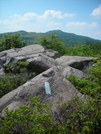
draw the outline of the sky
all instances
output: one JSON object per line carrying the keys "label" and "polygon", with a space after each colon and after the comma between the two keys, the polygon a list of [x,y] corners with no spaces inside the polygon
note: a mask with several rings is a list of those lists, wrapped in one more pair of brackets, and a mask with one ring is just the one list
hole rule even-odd
{"label": "sky", "polygon": [[24,30],[28,32],[38,32],[36,33],[42,32],[46,32],[52,30],[61,30],[68,33],[74,33],[78,35],[81,35],[90,37],[96,39],[100,39],[101,41],[101,0],[0,0],[0,33],[12,32],[22,30]]}

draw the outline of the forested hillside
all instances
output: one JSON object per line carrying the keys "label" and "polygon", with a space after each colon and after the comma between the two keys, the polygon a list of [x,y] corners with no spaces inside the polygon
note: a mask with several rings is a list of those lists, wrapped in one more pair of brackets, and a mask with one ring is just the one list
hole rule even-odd
{"label": "forested hillside", "polygon": [[[96,57],[100,55],[101,51],[101,43],[100,41],[96,42],[95,39],[93,43],[88,41],[83,43],[67,46],[66,45],[63,41],[61,41],[57,35],[53,33],[49,32],[46,37],[44,33],[44,36],[41,35],[43,34],[39,34],[38,38],[37,39],[39,43],[40,44],[46,49],[51,49],[56,51],[59,52],[60,55],[66,55],[77,56],[75,55],[84,56],[91,56],[95,57],[96,55]],[[24,46],[29,45],[28,43],[27,43],[23,40],[22,39],[20,35],[21,34],[16,34],[10,33],[12,34],[4,34],[0,40],[0,52],[4,50],[7,50],[13,48],[20,48]],[[21,31],[20,33],[24,35],[24,36],[27,35],[27,32]],[[36,33],[32,33],[35,34],[36,36]],[[37,40],[36,43],[37,45]]]}
{"label": "forested hillside", "polygon": [[[60,30],[55,30],[51,31],[44,33],[29,32],[24,31],[12,32],[8,34],[19,34],[21,36],[22,40],[26,42],[28,44],[32,44],[39,43],[39,39],[43,36],[48,36],[52,34],[54,34],[58,36],[59,40],[60,40],[67,46],[72,46],[76,44],[82,44],[86,42],[94,43],[97,42],[101,42],[101,41],[97,40],[87,37],[78,35],[71,33],[67,33]],[[0,34],[0,38],[2,38],[4,34]]]}

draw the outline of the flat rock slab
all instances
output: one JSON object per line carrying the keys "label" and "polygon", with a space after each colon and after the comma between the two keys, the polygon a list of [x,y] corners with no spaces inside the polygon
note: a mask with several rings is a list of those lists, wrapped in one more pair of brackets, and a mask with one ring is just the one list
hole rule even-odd
{"label": "flat rock slab", "polygon": [[87,72],[89,68],[89,65],[90,67],[93,63],[94,59],[93,57],[88,57],[74,56],[63,56],[61,57],[56,59],[56,61],[62,65],[69,66],[73,67],[74,68],[78,69],[84,72]]}
{"label": "flat rock slab", "polygon": [[[42,102],[52,104],[52,112],[54,113],[56,110],[57,106],[57,102],[65,102],[69,100],[71,100],[76,96],[77,96],[81,97],[82,95],[68,80],[67,81],[63,75],[63,72],[59,66],[55,66],[51,68],[35,77],[29,81],[27,82],[23,85],[14,90],[15,91],[10,92],[4,96],[0,99],[0,112],[2,117],[3,115],[3,111],[6,106],[7,108],[8,106],[9,110],[13,110],[17,108],[18,106],[23,105],[27,105],[28,103],[29,98],[35,96],[40,96],[42,101]],[[51,93],[50,95],[46,94],[45,89],[45,82],[48,82],[50,85]]]}

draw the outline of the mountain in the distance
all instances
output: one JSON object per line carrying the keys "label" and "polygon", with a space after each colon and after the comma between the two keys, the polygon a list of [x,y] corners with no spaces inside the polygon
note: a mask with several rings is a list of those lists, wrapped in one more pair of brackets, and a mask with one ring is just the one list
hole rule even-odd
{"label": "mountain in the distance", "polygon": [[[39,39],[43,36],[48,36],[53,33],[58,36],[59,39],[64,42],[66,46],[71,46],[72,44],[72,46],[76,44],[84,44],[86,42],[94,43],[97,42],[101,42],[100,40],[95,40],[95,39],[84,36],[77,35],[72,33],[67,33],[60,30],[57,30],[49,31],[45,33],[28,32],[21,30],[22,31],[12,32],[7,33],[10,34],[20,34],[22,39],[28,44],[30,44],[39,43]],[[7,34],[5,33],[1,34],[0,33],[0,38],[2,38],[4,34]]]}

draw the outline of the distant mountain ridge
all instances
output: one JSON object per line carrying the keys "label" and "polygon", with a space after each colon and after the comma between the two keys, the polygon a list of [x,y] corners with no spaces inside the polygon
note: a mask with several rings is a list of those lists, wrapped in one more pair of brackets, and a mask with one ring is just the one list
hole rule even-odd
{"label": "distant mountain ridge", "polygon": [[53,33],[58,36],[59,39],[64,42],[66,46],[72,46],[76,44],[84,44],[86,42],[94,43],[99,42],[101,42],[101,40],[97,40],[89,37],[73,34],[75,33],[67,33],[60,30],[56,30],[50,31],[43,33],[29,32],[27,32],[22,30],[20,31],[14,32],[4,33],[0,34],[0,39],[2,38],[4,34],[20,34],[20,35],[22,39],[23,40],[28,44],[30,44],[39,43],[39,39],[43,36],[48,36]]}

